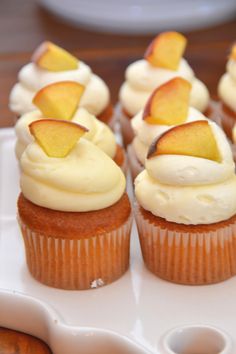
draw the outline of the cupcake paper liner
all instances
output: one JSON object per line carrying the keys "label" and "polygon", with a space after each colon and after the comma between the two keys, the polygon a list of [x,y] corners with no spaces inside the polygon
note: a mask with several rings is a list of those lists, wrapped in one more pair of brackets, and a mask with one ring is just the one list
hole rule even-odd
{"label": "cupcake paper liner", "polygon": [[46,236],[31,230],[19,218],[19,222],[24,239],[26,256],[28,268],[33,277],[42,283],[49,286],[64,289],[78,290],[94,288],[105,285],[112,282],[122,276],[128,268],[129,264],[129,253],[130,235],[132,219],[131,215],[126,222],[116,230],[96,236],[84,239],[67,239],[57,238],[52,235]]}
{"label": "cupcake paper liner", "polygon": [[191,232],[191,226],[189,226],[189,232],[173,231],[172,228],[164,228],[153,223],[143,216],[138,205],[135,205],[135,214],[139,235],[143,258],[146,265],[149,270],[159,277],[172,282],[190,285],[213,284],[225,280],[236,274],[236,222],[227,224],[211,231],[206,227],[206,232]]}

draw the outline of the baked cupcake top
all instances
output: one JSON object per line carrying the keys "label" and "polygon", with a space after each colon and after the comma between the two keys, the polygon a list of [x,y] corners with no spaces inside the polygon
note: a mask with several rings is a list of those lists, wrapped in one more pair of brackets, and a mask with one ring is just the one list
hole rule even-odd
{"label": "baked cupcake top", "polygon": [[47,208],[55,210],[75,212],[82,212],[102,209],[110,206],[116,203],[124,193],[126,184],[124,175],[119,167],[103,151],[87,140],[81,137],[86,133],[87,129],[77,124],[67,121],[46,119],[37,121],[30,124],[30,131],[34,135],[35,141],[28,145],[21,157],[20,164],[22,171],[20,181],[21,189],[24,196],[34,204]]}
{"label": "baked cupcake top", "polygon": [[135,137],[132,143],[134,150],[139,161],[144,165],[146,156],[149,148],[153,140],[174,126],[187,122],[206,119],[202,113],[191,107],[189,105],[191,86],[188,81],[180,77],[176,77],[158,87],[150,97],[144,109],[139,112],[131,121],[131,124],[135,134]]}
{"label": "baked cupcake top", "polygon": [[145,170],[138,175],[135,181],[135,192],[137,200],[142,207],[155,215],[163,218],[169,221],[188,225],[209,224],[228,219],[236,213],[236,183],[235,166],[233,161],[231,149],[223,132],[215,123],[206,120],[182,124],[171,129],[155,140],[149,150],[145,165]]}
{"label": "baked cupcake top", "polygon": [[228,60],[226,66],[226,72],[221,78],[219,82],[218,89],[218,94],[221,100],[231,109],[236,113],[236,44],[234,44],[231,50],[231,52]]}
{"label": "baked cupcake top", "polygon": [[20,159],[23,152],[29,143],[31,143],[34,139],[33,135],[30,132],[28,127],[31,122],[45,118],[45,117],[57,119],[71,120],[73,122],[80,124],[88,129],[84,136],[84,138],[92,142],[112,158],[114,158],[116,151],[116,143],[114,134],[108,126],[97,119],[84,108],[78,108],[80,99],[82,100],[84,90],[83,86],[75,82],[69,81],[64,81],[48,85],[39,91],[34,98],[34,105],[40,110],[35,110],[22,115],[16,124],[15,129],[17,138],[15,150],[17,158]]}
{"label": "baked cupcake top", "polygon": [[61,48],[50,42],[43,42],[36,50],[32,57],[32,62],[24,66],[20,71],[18,75],[18,83],[15,84],[10,95],[10,109],[14,112],[19,115],[35,110],[35,106],[32,102],[35,93],[45,86],[52,83],[62,81],[75,81],[85,86],[85,92],[80,102],[80,106],[85,108],[91,113],[97,116],[106,108],[110,100],[110,94],[107,86],[101,78],[94,74],[89,66]]}
{"label": "baked cupcake top", "polygon": [[177,76],[183,77],[192,84],[191,96],[190,99],[190,105],[203,112],[206,110],[209,100],[209,94],[205,85],[199,80],[195,76],[193,71],[187,62],[182,56],[187,42],[185,37],[179,33],[175,32],[165,32],[158,35],[153,41],[148,48],[143,59],[137,61],[129,65],[125,74],[125,81],[121,87],[119,97],[123,108],[132,116],[138,113],[144,106],[153,90],[167,81]]}

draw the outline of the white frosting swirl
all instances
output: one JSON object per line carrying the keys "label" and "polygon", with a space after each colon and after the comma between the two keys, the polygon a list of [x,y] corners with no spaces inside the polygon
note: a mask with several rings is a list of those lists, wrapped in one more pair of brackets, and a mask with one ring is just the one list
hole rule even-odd
{"label": "white frosting swirl", "polygon": [[[100,121],[94,116],[88,112],[83,108],[79,108],[74,115],[71,121],[80,124],[85,127],[89,130],[84,136],[84,138],[90,141],[102,150],[108,155],[112,158],[114,158],[116,151],[116,143],[114,134],[111,130],[107,125]],[[28,127],[31,122],[45,118],[40,111],[36,110],[25,114],[16,122],[15,130],[17,138],[15,150],[17,158],[20,159],[23,152],[29,143],[31,143],[34,139],[30,132]]]}
{"label": "white frosting swirl", "polygon": [[32,100],[35,94],[42,88],[52,83],[63,81],[75,81],[85,86],[85,90],[79,105],[89,110],[89,112],[95,115],[99,115],[106,107],[110,101],[109,91],[106,85],[102,79],[92,73],[92,72],[88,65],[80,61],[78,69],[57,72],[53,72],[42,69],[33,63],[30,63],[24,66],[20,71],[18,77],[19,82],[14,86],[10,94],[10,109],[19,115],[23,114],[36,109],[36,107],[32,104]]}
{"label": "white frosting swirl", "polygon": [[54,158],[48,157],[36,142],[31,143],[26,149],[23,154],[20,161],[22,172],[20,182],[23,195],[34,204],[54,210],[78,212],[82,212],[102,209],[111,206],[119,200],[125,191],[125,178],[120,168],[101,150],[86,139],[81,138],[71,152],[64,158]]}
{"label": "white frosting swirl", "polygon": [[[160,125],[148,124],[143,118],[143,109],[131,120],[131,124],[135,134],[135,137],[132,143],[134,150],[139,161],[144,165],[146,156],[149,148],[153,140],[162,134],[174,126]],[[206,120],[205,116],[200,112],[194,108],[190,107],[188,113],[187,119],[185,123],[200,120]]]}
{"label": "white frosting swirl", "polygon": [[229,59],[226,66],[226,71],[227,71],[221,78],[219,82],[218,89],[218,94],[222,101],[228,106],[235,112],[236,112],[236,60],[230,59]]}
{"label": "white frosting swirl", "polygon": [[178,76],[184,78],[192,84],[192,87],[190,99],[190,104],[201,111],[205,111],[209,101],[209,94],[205,85],[195,77],[193,71],[185,59],[181,59],[179,67],[176,71],[155,67],[150,64],[147,60],[142,59],[135,62],[128,66],[125,76],[126,76],[126,80],[121,87],[119,96],[122,105],[127,112],[132,116],[133,116],[143,108],[154,89],[173,78]]}
{"label": "white frosting swirl", "polygon": [[138,175],[135,181],[135,193],[138,201],[142,207],[155,215],[163,218],[169,221],[190,225],[205,224],[209,224],[228,219],[236,213],[236,177],[234,171],[235,168],[230,147],[224,134],[218,126],[214,122],[209,122],[215,136],[222,159],[221,163],[210,160],[192,156],[174,155],[161,155],[146,160],[146,169]]}

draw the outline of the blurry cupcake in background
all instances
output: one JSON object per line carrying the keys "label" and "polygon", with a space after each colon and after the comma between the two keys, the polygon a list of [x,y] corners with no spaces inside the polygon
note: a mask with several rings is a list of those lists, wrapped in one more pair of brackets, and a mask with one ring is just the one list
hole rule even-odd
{"label": "blurry cupcake in background", "polygon": [[127,167],[125,150],[120,145],[116,143],[114,134],[106,124],[98,120],[95,116],[91,114],[84,108],[80,107],[80,102],[83,98],[84,92],[84,86],[72,81],[62,81],[45,86],[44,88],[37,92],[33,99],[33,103],[35,110],[22,115],[18,120],[15,126],[16,137],[17,137],[15,150],[17,158],[20,159],[21,156],[28,144],[32,142],[35,138],[31,135],[28,125],[34,121],[45,118],[49,118],[67,120],[80,124],[87,128],[88,132],[85,133],[84,138],[90,141],[102,150],[118,164],[125,173]]}
{"label": "blurry cupcake in background", "polygon": [[41,44],[35,51],[32,57],[32,61],[21,69],[18,75],[18,81],[14,86],[10,94],[9,108],[18,116],[29,112],[35,110],[35,106],[32,102],[33,98],[38,91],[49,84],[61,81],[74,81],[81,84],[86,88],[82,99],[79,106],[84,108],[99,119],[107,124],[111,124],[113,116],[113,108],[110,101],[110,95],[108,87],[102,79],[93,73],[90,67],[82,61],[78,59],[65,50],[50,42],[46,41]]}
{"label": "blurry cupcake in background", "polygon": [[175,32],[165,32],[158,35],[151,43],[145,52],[144,59],[139,60],[129,65],[125,74],[125,81],[121,87],[119,95],[120,107],[120,112],[117,113],[120,115],[121,128],[125,145],[129,144],[132,140],[133,136],[133,132],[130,123],[130,119],[142,109],[150,96],[155,89],[164,83],[175,77],[181,77],[190,82],[192,86],[190,98],[190,105],[194,107],[205,114],[208,114],[209,104],[209,94],[205,85],[199,80],[195,76],[193,71],[183,56],[187,42],[186,38],[182,34]]}
{"label": "blurry cupcake in background", "polygon": [[124,175],[120,168],[100,149],[83,137],[87,129],[73,122],[58,120],[45,119],[36,121],[30,124],[30,130],[36,140],[27,146],[21,157],[21,175],[20,179],[21,191],[18,201],[18,216],[24,240],[27,264],[30,272],[34,278],[46,285],[64,289],[87,289],[94,288],[111,283],[123,275],[129,266],[129,245],[131,225],[131,209],[128,197],[125,191],[126,183]]}
{"label": "blurry cupcake in background", "polygon": [[174,126],[189,122],[206,119],[204,115],[196,109],[190,106],[191,83],[180,77],[176,77],[158,87],[153,93],[149,99],[143,110],[142,110],[132,118],[131,123],[135,135],[132,142],[128,147],[128,157],[133,179],[144,169],[146,157],[150,146],[154,139],[158,137]]}
{"label": "blurry cupcake in background", "polygon": [[172,282],[192,285],[209,284],[222,281],[236,274],[236,256],[235,252],[236,242],[236,181],[235,168],[230,147],[222,130],[217,124],[211,121],[204,120],[187,123],[174,127],[155,140],[149,150],[145,165],[145,170],[138,175],[135,181],[135,193],[138,203],[135,209],[136,219],[144,262],[149,270],[158,276]]}
{"label": "blurry cupcake in background", "polygon": [[220,99],[220,104],[219,109],[222,127],[233,145],[233,154],[236,161],[236,145],[235,147],[236,141],[236,44],[234,44],[231,51],[226,67],[226,72],[221,78],[219,82],[218,89],[218,95]]}

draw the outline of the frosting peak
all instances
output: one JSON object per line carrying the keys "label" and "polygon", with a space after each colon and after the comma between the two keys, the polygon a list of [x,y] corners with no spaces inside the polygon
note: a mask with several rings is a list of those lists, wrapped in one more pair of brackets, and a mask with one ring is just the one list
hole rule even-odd
{"label": "frosting peak", "polygon": [[224,134],[220,128],[213,122],[209,122],[222,157],[222,163],[206,159],[192,156],[178,155],[158,155],[152,158],[146,160],[146,169],[138,175],[135,181],[135,191],[137,199],[142,207],[156,215],[164,218],[169,221],[186,224],[208,224],[218,222],[229,218],[236,213],[236,176],[234,172],[235,168],[230,147]]}
{"label": "frosting peak", "polygon": [[80,60],[78,69],[54,72],[43,69],[32,63],[25,65],[20,71],[18,77],[19,82],[12,89],[10,96],[10,109],[20,115],[36,109],[32,102],[33,98],[37,91],[46,86],[53,83],[63,81],[75,81],[85,86],[85,91],[79,105],[89,110],[92,114],[99,115],[105,108],[108,104],[110,99],[109,95],[109,91],[106,85],[102,79],[92,73],[90,67]]}
{"label": "frosting peak", "polygon": [[193,71],[185,59],[181,58],[178,69],[176,71],[162,68],[154,67],[147,61],[143,59],[130,64],[126,70],[125,76],[126,80],[121,87],[119,96],[122,105],[132,117],[143,108],[154,89],[155,89],[164,83],[176,77],[181,77],[189,81],[192,85],[190,100],[190,105],[196,107],[199,111],[204,111],[207,107],[209,99],[209,94],[206,86],[195,77]]}
{"label": "frosting peak", "polygon": [[[143,118],[143,109],[131,120],[131,124],[135,134],[135,137],[132,144],[135,151],[137,157],[140,162],[144,165],[149,146],[150,146],[153,140],[174,126],[166,125],[151,125],[146,122]],[[200,120],[206,120],[205,116],[194,108],[190,107],[188,111],[186,122],[190,122]]]}
{"label": "frosting peak", "polygon": [[[114,135],[109,127],[105,124],[97,119],[83,108],[78,108],[71,121],[79,124],[86,127],[89,131],[84,135],[84,138],[92,142],[101,149],[108,155],[112,158],[114,158],[116,151],[116,143]],[[37,110],[24,114],[16,123],[15,130],[17,138],[16,145],[15,149],[17,158],[20,159],[21,156],[27,145],[33,141],[33,138],[29,131],[28,125],[32,122],[40,119],[44,118],[41,112]]]}
{"label": "frosting peak", "polygon": [[82,137],[71,152],[64,158],[52,158],[48,157],[36,142],[31,143],[26,149],[22,156],[20,161],[22,170],[21,181],[20,183],[24,196],[32,202],[38,205],[55,210],[66,211],[80,212],[96,210],[108,207],[118,201],[124,192],[125,188],[125,177],[120,169],[106,154],[91,143]]}

